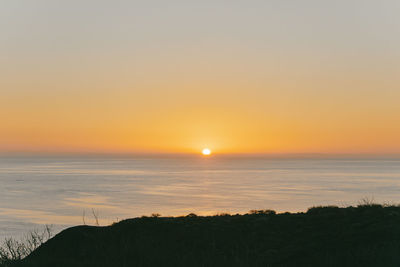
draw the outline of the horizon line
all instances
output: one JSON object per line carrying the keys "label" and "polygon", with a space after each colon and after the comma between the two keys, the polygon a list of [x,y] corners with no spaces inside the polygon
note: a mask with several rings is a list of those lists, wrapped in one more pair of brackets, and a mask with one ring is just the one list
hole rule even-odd
{"label": "horizon line", "polygon": [[167,157],[188,157],[211,158],[221,157],[222,158],[311,158],[369,158],[400,158],[400,152],[383,153],[369,152],[361,152],[357,153],[353,152],[299,152],[277,153],[260,152],[254,153],[218,153],[214,152],[211,155],[205,156],[200,153],[188,152],[124,152],[89,151],[62,151],[58,152],[52,151],[0,151],[0,157],[30,157],[39,156],[44,157],[48,156],[65,157],[139,157],[143,158],[150,157],[148,158]]}

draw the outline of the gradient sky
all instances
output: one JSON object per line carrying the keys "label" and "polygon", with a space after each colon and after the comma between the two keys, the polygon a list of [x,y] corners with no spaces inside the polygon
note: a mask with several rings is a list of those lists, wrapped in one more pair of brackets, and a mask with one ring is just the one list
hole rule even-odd
{"label": "gradient sky", "polygon": [[0,4],[0,151],[73,152],[156,152],[167,153],[196,152],[207,146],[219,153],[400,153],[400,0],[371,1],[367,0],[239,1],[175,1],[99,1],[9,0]]}

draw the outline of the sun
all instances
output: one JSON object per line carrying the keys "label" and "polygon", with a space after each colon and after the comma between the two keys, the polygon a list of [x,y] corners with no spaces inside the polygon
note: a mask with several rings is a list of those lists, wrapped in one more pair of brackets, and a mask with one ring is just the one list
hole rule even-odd
{"label": "sun", "polygon": [[202,150],[202,154],[207,156],[208,155],[212,154],[211,153],[211,150],[207,148],[205,148]]}

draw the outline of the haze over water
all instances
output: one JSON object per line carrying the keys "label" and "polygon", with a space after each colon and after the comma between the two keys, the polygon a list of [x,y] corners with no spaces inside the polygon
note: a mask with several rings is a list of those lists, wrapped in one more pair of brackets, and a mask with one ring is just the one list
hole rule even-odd
{"label": "haze over water", "polygon": [[210,215],[223,212],[236,213],[245,213],[252,209],[273,209],[279,211],[303,211],[314,205],[351,205],[366,197],[373,198],[377,201],[399,203],[400,181],[400,159],[304,159],[236,158],[214,156],[209,158],[193,157],[10,157],[0,157],[0,238],[7,236],[18,236],[42,224],[54,224],[57,231],[71,225],[83,224],[84,216],[86,224],[93,224],[92,208],[98,215],[101,225],[106,225],[118,220],[160,212],[163,216],[174,215],[185,215],[192,212],[203,215]]}

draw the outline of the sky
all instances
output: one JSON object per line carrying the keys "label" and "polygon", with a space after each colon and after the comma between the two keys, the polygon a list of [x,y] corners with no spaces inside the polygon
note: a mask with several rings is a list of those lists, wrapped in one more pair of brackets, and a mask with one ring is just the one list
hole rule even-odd
{"label": "sky", "polygon": [[191,1],[187,0],[109,1],[6,0],[1,2],[0,15],[0,152],[198,153],[206,146],[216,153],[379,153],[400,153],[400,0],[373,1],[369,0],[237,1],[215,0]]}

